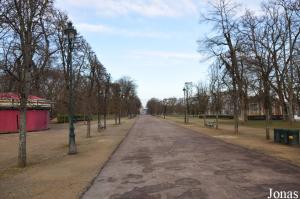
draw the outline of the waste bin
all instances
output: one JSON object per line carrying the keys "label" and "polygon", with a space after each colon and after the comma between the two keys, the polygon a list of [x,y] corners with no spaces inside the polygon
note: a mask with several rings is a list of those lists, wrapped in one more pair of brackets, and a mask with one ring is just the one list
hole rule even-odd
{"label": "waste bin", "polygon": [[281,129],[280,132],[280,142],[278,143],[287,144],[288,144],[288,130],[286,129]]}
{"label": "waste bin", "polygon": [[292,145],[298,145],[299,143],[299,130],[289,130],[288,133],[288,139],[287,144]]}
{"label": "waste bin", "polygon": [[274,142],[276,143],[280,143],[280,135],[281,129],[274,129]]}
{"label": "waste bin", "polygon": [[274,142],[277,143],[292,145],[298,145],[299,143],[299,130],[295,129],[274,129]]}

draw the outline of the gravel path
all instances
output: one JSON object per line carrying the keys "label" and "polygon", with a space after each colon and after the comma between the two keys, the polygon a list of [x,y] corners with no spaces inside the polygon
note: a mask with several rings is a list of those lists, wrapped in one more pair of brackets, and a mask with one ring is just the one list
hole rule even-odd
{"label": "gravel path", "polygon": [[284,191],[288,194],[292,191],[296,191],[300,194],[300,168],[287,163],[241,147],[233,145],[214,139],[150,116],[141,116],[127,137],[96,179],[91,187],[83,196],[84,199],[92,198],[125,199],[210,199],[268,198],[271,189],[279,191]]}

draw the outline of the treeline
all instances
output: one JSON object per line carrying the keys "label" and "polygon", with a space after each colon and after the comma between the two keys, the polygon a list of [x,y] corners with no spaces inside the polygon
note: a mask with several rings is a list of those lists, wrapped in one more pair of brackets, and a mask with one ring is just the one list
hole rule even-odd
{"label": "treeline", "polygon": [[[238,134],[238,130],[239,122],[247,122],[250,101],[254,99],[260,107],[262,106],[263,113],[266,120],[266,139],[270,138],[271,121],[274,110],[274,106],[279,104],[283,118],[293,124],[294,120],[294,115],[299,111],[300,103],[300,2],[299,0],[279,0],[263,1],[261,5],[261,10],[255,12],[248,9],[241,15],[241,7],[237,4],[228,0],[217,0],[210,4],[208,11],[202,14],[201,21],[202,24],[208,24],[212,29],[207,35],[198,41],[199,45],[199,52],[208,54],[210,58],[214,60],[209,71],[209,80],[206,84],[202,83],[196,86],[196,93],[192,94],[190,89],[186,88],[186,95],[183,99],[171,100],[173,104],[171,110],[167,108],[165,112],[172,111],[174,108],[176,113],[184,113],[186,107],[188,114],[195,112],[198,114],[212,114],[216,115],[222,113],[233,115],[235,133]],[[151,99],[147,105],[149,114],[156,114],[163,113],[168,105],[161,100],[155,99]]]}
{"label": "treeline", "polygon": [[209,115],[215,115],[213,116],[224,114],[228,119],[228,116],[232,116],[232,112],[225,106],[230,103],[230,102],[223,92],[222,100],[217,101],[217,97],[212,94],[212,92],[208,86],[202,82],[196,83],[189,82],[188,84],[185,84],[184,89],[185,94],[182,98],[178,98],[174,97],[162,99],[152,98],[148,101],[146,106],[147,108],[147,113],[153,115],[182,115],[186,114],[194,117],[205,118]]}
{"label": "treeline", "polygon": [[263,1],[261,5],[261,10],[256,13],[247,9],[243,15],[240,14],[240,8],[238,5],[226,0],[219,0],[211,4],[211,8],[207,13],[203,14],[202,23],[208,23],[213,27],[212,32],[203,39],[199,41],[200,51],[209,53],[211,57],[215,59],[215,63],[211,66],[210,79],[210,83],[213,87],[213,95],[226,91],[231,94],[231,98],[235,123],[235,132],[238,133],[239,115],[242,121],[247,120],[248,101],[250,96],[256,96],[262,104],[266,117],[266,136],[269,140],[270,121],[272,113],[272,105],[277,100],[282,108],[283,116],[292,123],[294,120],[295,108],[300,106],[300,90],[299,83],[300,79],[299,46],[300,22],[300,0],[279,0]]}
{"label": "treeline", "polygon": [[[59,113],[64,114],[68,113],[68,102],[69,91],[73,91],[74,110],[74,114],[83,114],[90,116],[94,114],[98,114],[98,123],[100,128],[100,117],[104,118],[104,128],[106,125],[106,118],[109,113],[115,116],[116,123],[120,123],[120,116],[127,116],[131,117],[139,113],[141,103],[136,92],[136,84],[130,78],[125,77],[113,82],[111,76],[108,72],[84,37],[78,33],[72,44],[72,73],[68,61],[68,52],[71,48],[64,33],[70,20],[67,14],[60,10],[54,7],[54,0],[1,0],[0,7],[0,92],[17,92],[20,96],[20,129],[19,166],[25,166],[26,161],[26,144],[25,140],[26,130],[26,106],[28,94],[35,95],[43,97],[53,102],[52,116],[54,117]],[[72,88],[69,88],[71,78],[73,83]]]}
{"label": "treeline", "polygon": [[[70,20],[66,13],[55,8],[52,1],[44,0],[21,1],[3,0],[0,6],[1,11],[0,20],[0,92],[15,92],[28,95],[29,94],[43,97],[53,102],[52,116],[55,117],[58,113],[63,114],[68,114],[67,104],[68,102],[68,81],[67,50],[66,39],[64,35],[64,31],[67,25]],[[111,76],[99,59],[89,44],[82,35],[77,34],[73,49],[72,59],[75,109],[75,114],[94,114],[106,112],[112,114],[121,112],[122,115],[132,115],[137,113],[141,104],[136,92],[136,86],[133,80],[128,77],[124,77],[112,83]],[[106,106],[108,110],[104,110]]]}

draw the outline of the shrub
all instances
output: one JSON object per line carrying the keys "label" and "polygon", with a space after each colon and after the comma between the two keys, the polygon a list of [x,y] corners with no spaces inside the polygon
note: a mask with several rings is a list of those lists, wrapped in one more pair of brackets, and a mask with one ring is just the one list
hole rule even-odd
{"label": "shrub", "polygon": [[[69,116],[65,114],[58,114],[57,117],[57,122],[60,123],[65,123],[69,122]],[[76,115],[74,115],[74,122],[88,120],[89,118],[89,116],[85,116],[80,114]],[[90,119],[92,120],[93,118],[91,117]]]}

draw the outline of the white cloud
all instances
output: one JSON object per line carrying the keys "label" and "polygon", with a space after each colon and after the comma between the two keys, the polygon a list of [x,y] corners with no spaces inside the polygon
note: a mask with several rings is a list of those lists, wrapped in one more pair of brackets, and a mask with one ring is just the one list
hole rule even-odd
{"label": "white cloud", "polygon": [[[261,2],[262,4],[263,0],[253,0],[249,1],[241,0],[230,0],[229,3],[235,5],[233,4],[238,5],[237,14],[236,12],[237,16],[241,16],[244,15],[246,10],[250,10],[254,12],[254,13],[258,15],[262,14],[261,11]],[[208,11],[206,10],[211,8],[211,4],[218,4],[219,0],[202,0],[201,5],[201,13],[205,13]]]}
{"label": "white cloud", "polygon": [[165,51],[146,51],[140,50],[142,51],[134,51],[130,53],[131,55],[132,56],[136,58],[147,58],[154,59],[152,58],[158,59],[156,58],[167,59],[186,60],[196,60],[198,61],[206,58],[206,56],[205,54],[201,54],[196,52],[192,53],[183,52]]}
{"label": "white cloud", "polygon": [[97,14],[107,16],[118,16],[127,15],[132,13],[137,14],[142,16],[153,17],[161,16],[170,17],[179,17],[189,15],[199,15],[198,10],[197,3],[195,3],[195,0],[175,0],[177,1],[171,0],[100,0],[102,1],[96,0],[57,0],[58,7],[64,8],[67,6],[71,6],[81,8],[88,8],[96,10]]}
{"label": "white cloud", "polygon": [[84,23],[80,23],[77,25],[78,29],[79,29],[85,32],[93,32],[107,34],[123,36],[132,37],[152,38],[170,38],[170,33],[166,33],[157,31],[139,30],[132,30],[121,28],[114,27],[101,24],[94,24]]}
{"label": "white cloud", "polygon": [[79,29],[84,30],[82,31],[93,32],[104,33],[108,32],[112,32],[114,30],[110,27],[105,25],[100,24],[94,25],[96,24],[81,23],[77,25]]}

